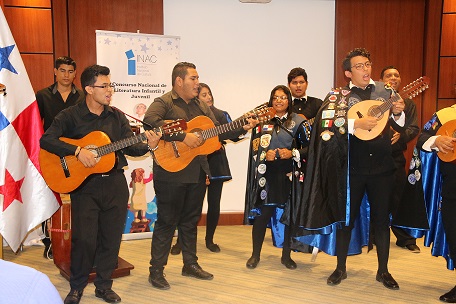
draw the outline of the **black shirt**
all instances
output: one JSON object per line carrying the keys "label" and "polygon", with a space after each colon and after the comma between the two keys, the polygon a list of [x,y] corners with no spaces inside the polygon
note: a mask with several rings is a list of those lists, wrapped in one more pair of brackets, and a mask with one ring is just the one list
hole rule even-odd
{"label": "black shirt", "polygon": [[303,114],[307,119],[311,119],[315,117],[323,102],[321,99],[315,98],[316,97],[307,96],[307,99],[304,98],[300,99],[294,98],[293,101],[293,112],[294,112],[298,114]]}
{"label": "black shirt", "polygon": [[36,94],[36,98],[40,113],[41,118],[45,121],[43,126],[45,131],[48,129],[56,115],[64,109],[74,105],[80,102],[85,100],[85,96],[82,90],[78,89],[73,83],[72,89],[65,102],[62,97],[60,93],[57,89],[57,83],[54,84],[37,92]]}

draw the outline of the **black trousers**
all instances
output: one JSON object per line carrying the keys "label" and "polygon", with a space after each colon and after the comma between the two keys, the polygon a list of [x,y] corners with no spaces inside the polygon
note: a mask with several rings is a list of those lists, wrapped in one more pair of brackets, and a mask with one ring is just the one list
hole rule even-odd
{"label": "black trousers", "polygon": [[163,268],[167,263],[170,249],[175,229],[178,228],[179,237],[179,241],[182,247],[182,252],[184,265],[189,265],[197,263],[196,247],[197,237],[197,224],[201,215],[204,196],[206,191],[205,178],[205,174],[201,171],[198,183],[178,183],[170,181],[154,181],[154,187],[157,200],[157,220],[154,227],[151,250],[150,271]]}
{"label": "black trousers", "polygon": [[219,219],[220,215],[220,203],[224,181],[220,179],[212,179],[210,183],[207,188],[207,197],[208,207],[207,212],[206,235],[206,244],[212,244],[215,231],[218,224]]}
{"label": "black trousers", "polygon": [[71,194],[72,245],[71,254],[71,270],[70,285],[72,289],[83,290],[87,284],[90,272],[96,260],[96,277],[94,283],[97,288],[104,289],[111,288],[112,284],[111,276],[117,265],[119,249],[126,218],[129,194],[127,183],[123,172],[117,172],[107,176],[96,175],[88,179],[84,185]]}
{"label": "black trousers", "polygon": [[[273,215],[276,208],[276,205],[265,205],[261,207],[261,215],[257,216],[254,221],[252,229],[252,256],[259,258],[262,248],[268,223]],[[282,258],[286,259],[290,258],[291,252],[290,244],[291,240],[290,235],[290,229],[288,225],[285,225],[284,230],[284,241],[282,251]]]}
{"label": "black trousers", "polygon": [[449,246],[449,250],[450,256],[453,260],[456,260],[456,222],[455,218],[456,212],[456,199],[452,199],[443,197],[442,200],[441,207],[442,219],[446,237]]}
{"label": "black trousers", "polygon": [[389,225],[390,221],[389,217],[390,209],[389,203],[393,186],[392,173],[377,175],[350,175],[350,225],[341,229],[337,230],[336,239],[336,251],[338,264],[337,268],[345,270],[346,266],[346,261],[351,235],[355,219],[358,217],[363,196],[366,191],[370,205],[371,215],[371,225],[375,231],[375,240],[377,249],[378,267],[378,272],[388,272],[387,266],[389,254],[389,248],[390,236]]}

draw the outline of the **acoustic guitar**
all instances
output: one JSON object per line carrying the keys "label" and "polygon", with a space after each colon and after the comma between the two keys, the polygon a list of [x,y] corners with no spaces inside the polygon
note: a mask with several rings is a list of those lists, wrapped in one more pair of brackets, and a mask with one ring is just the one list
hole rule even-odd
{"label": "acoustic guitar", "polygon": [[[447,136],[455,138],[456,136],[456,120],[450,120],[442,125],[438,130],[436,134],[437,135]],[[447,153],[438,152],[437,155],[439,159],[445,162],[454,162],[456,159],[456,153],[453,149],[453,151],[450,151]]]}
{"label": "acoustic guitar", "polygon": [[[177,172],[187,167],[190,162],[197,156],[210,154],[221,148],[221,144],[218,138],[218,135],[237,129],[247,124],[247,118],[252,116],[245,115],[229,123],[217,126],[215,126],[212,120],[206,116],[198,116],[187,122],[187,132],[195,134],[204,140],[202,144],[195,148],[191,148],[182,142],[178,141],[170,141],[160,140],[159,147],[154,153],[155,158],[154,161],[165,170],[171,172]],[[275,111],[272,107],[262,106],[252,111],[254,117],[261,121],[266,121],[271,119],[275,115]]]}
{"label": "acoustic guitar", "polygon": [[[73,139],[62,137],[59,140],[73,145],[82,147],[92,152],[96,156],[97,164],[93,167],[87,168],[73,155],[62,157],[42,149],[40,150],[39,159],[42,174],[48,186],[54,191],[60,193],[68,193],[79,187],[86,178],[95,173],[104,173],[109,171],[114,167],[115,161],[115,151],[125,148],[137,143],[148,141],[145,132],[137,135],[111,143],[110,139],[106,133],[99,131],[94,131],[79,139]],[[187,124],[185,120],[177,120],[166,124],[161,127],[153,130],[156,132],[160,132],[164,135],[171,135],[182,132],[187,128]]]}
{"label": "acoustic guitar", "polygon": [[385,127],[389,118],[389,109],[392,107],[393,103],[401,99],[410,98],[414,97],[428,88],[430,82],[430,78],[426,76],[423,76],[403,88],[403,90],[398,93],[393,94],[387,101],[373,100],[367,100],[354,104],[348,111],[347,115],[348,119],[356,119],[368,116],[376,118],[378,122],[376,126],[370,130],[365,130],[358,128],[355,130],[354,135],[361,140],[371,140],[381,134]]}

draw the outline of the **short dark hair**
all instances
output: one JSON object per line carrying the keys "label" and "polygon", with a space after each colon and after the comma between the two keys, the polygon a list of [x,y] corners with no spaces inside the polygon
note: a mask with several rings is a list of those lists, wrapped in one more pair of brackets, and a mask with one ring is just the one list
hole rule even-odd
{"label": "short dark hair", "polygon": [[62,56],[58,58],[57,58],[55,62],[55,66],[54,66],[57,70],[62,64],[66,65],[70,65],[73,66],[74,70],[76,70],[76,62],[71,58],[67,56]]}
{"label": "short dark hair", "polygon": [[391,65],[389,66],[388,66],[382,69],[380,76],[380,79],[383,79],[385,71],[391,69],[399,70],[395,67],[396,66]]}
{"label": "short dark hair", "polygon": [[193,63],[185,62],[178,62],[174,67],[172,73],[172,86],[174,86],[176,77],[181,77],[179,78],[184,79],[187,74],[187,70],[190,68],[196,69],[196,67]]}
{"label": "short dark hair", "polygon": [[351,71],[351,64],[350,62],[351,58],[358,56],[366,57],[370,62],[370,53],[364,48],[356,48],[347,53],[347,54],[344,60],[343,61],[342,66],[345,72],[346,71]]}
{"label": "short dark hair", "polygon": [[98,76],[101,75],[107,76],[111,73],[109,68],[105,66],[96,65],[92,65],[86,68],[85,68],[81,75],[80,82],[81,80],[81,85],[84,91],[85,95],[87,95],[87,91],[85,89],[86,85],[87,86],[93,85],[96,81]]}
{"label": "short dark hair", "polygon": [[290,84],[293,79],[299,76],[303,76],[306,82],[307,82],[307,75],[306,70],[300,67],[295,67],[297,68],[293,68],[289,73],[287,79],[288,77],[288,84]]}
{"label": "short dark hair", "polygon": [[201,90],[203,87],[208,89],[208,90],[210,93],[212,97],[212,103],[214,103],[214,98],[212,92],[210,88],[206,83],[201,83],[200,81],[198,89],[198,95],[200,94]]}

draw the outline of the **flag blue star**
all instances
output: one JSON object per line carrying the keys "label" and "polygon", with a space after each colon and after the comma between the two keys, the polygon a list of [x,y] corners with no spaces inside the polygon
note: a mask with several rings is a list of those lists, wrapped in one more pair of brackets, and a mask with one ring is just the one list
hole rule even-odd
{"label": "flag blue star", "polygon": [[0,47],[0,72],[3,68],[7,69],[16,74],[18,74],[8,59],[8,58],[12,51],[15,45],[12,45],[1,48],[3,47]]}

